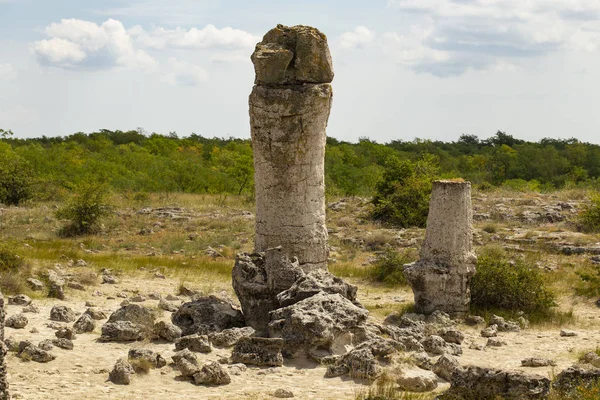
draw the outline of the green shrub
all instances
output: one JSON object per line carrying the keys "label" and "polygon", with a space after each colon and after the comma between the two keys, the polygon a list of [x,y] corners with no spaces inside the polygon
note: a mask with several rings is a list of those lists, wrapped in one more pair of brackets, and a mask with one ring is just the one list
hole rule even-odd
{"label": "green shrub", "polygon": [[0,246],[0,290],[6,294],[15,294],[22,293],[27,290],[25,283],[25,281],[30,274],[30,266],[17,254],[13,251],[3,246]]}
{"label": "green shrub", "polygon": [[510,262],[501,247],[490,246],[481,250],[477,264],[477,271],[471,282],[471,304],[473,308],[480,310],[522,311],[526,313],[542,313],[549,312],[551,308],[556,306],[555,295],[547,286],[543,274],[534,266],[522,261]]}
{"label": "green shrub", "polygon": [[32,198],[34,194],[34,175],[33,170],[29,162],[11,151],[0,152],[0,202],[9,205],[17,206]]}
{"label": "green shrub", "polygon": [[432,157],[426,157],[415,162],[408,160],[401,160],[393,155],[387,160],[382,179],[376,185],[376,193],[372,200],[374,207],[371,216],[372,218],[394,226],[405,227],[425,227],[429,208],[429,201],[432,188],[432,183],[438,173],[438,166]]}
{"label": "green shrub", "polygon": [[381,254],[376,262],[373,266],[370,274],[372,279],[377,282],[381,282],[390,285],[405,285],[407,282],[403,272],[403,265],[415,261],[415,257],[408,252],[399,253],[391,250],[387,250]]}
{"label": "green shrub", "polygon": [[578,220],[578,229],[583,232],[590,233],[600,233],[600,195],[596,195],[591,199],[591,203],[582,210],[579,215]]}
{"label": "green shrub", "polygon": [[19,270],[23,266],[24,262],[22,258],[12,251],[4,247],[0,247],[0,272],[15,272]]}
{"label": "green shrub", "polygon": [[576,286],[576,292],[581,295],[590,296],[595,296],[600,295],[600,265],[597,264],[590,267],[586,266],[576,271],[576,275],[578,276],[581,281],[579,285]]}
{"label": "green shrub", "polygon": [[107,186],[103,184],[94,184],[85,183],[77,187],[73,196],[65,206],[56,212],[57,218],[69,220],[68,224],[61,228],[59,234],[65,237],[97,233],[101,218],[110,214],[112,207],[108,201],[109,191]]}

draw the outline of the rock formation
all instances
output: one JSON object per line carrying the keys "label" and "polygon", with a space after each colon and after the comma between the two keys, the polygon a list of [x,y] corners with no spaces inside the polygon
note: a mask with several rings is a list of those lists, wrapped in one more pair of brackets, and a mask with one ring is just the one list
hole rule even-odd
{"label": "rock formation", "polygon": [[326,36],[315,28],[304,26],[288,27],[279,25],[267,33],[257,45],[251,58],[256,72],[255,85],[249,98],[251,131],[255,166],[256,222],[255,251],[262,252],[281,245],[288,258],[297,257],[300,265],[304,270],[325,269],[328,255],[327,232],[325,224],[324,159],[326,139],[326,130],[332,99],[331,83],[334,74]]}
{"label": "rock formation", "polygon": [[7,374],[6,360],[5,359],[7,352],[7,348],[4,342],[4,327],[5,311],[4,298],[0,292],[0,400],[5,400],[10,398],[8,389]]}
{"label": "rock formation", "polygon": [[470,182],[444,180],[434,182],[430,203],[425,240],[421,249],[420,260],[404,266],[404,273],[414,292],[415,312],[429,314],[439,309],[451,315],[459,315],[469,312],[470,296],[469,282],[475,272],[476,257],[472,249],[472,223],[471,186]]}

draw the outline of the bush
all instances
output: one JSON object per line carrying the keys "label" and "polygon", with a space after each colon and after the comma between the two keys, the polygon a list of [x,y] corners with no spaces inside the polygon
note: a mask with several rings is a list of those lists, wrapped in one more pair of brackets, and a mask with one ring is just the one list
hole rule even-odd
{"label": "bush", "polygon": [[80,235],[97,233],[101,218],[110,214],[112,207],[108,201],[109,191],[107,186],[103,184],[89,184],[85,183],[77,187],[73,196],[69,202],[62,208],[57,211],[56,216],[61,219],[69,220],[70,222],[60,230],[59,235],[68,237]]}
{"label": "bush", "polygon": [[384,283],[388,285],[404,285],[408,283],[403,273],[403,265],[416,260],[413,256],[407,252],[399,253],[391,250],[387,250],[382,254],[381,254],[371,270],[371,278],[375,281]]}
{"label": "bush", "polygon": [[25,283],[25,279],[30,275],[30,267],[21,257],[11,250],[2,246],[0,249],[0,288],[3,293],[8,294],[15,294],[22,293],[27,290]]}
{"label": "bush", "polygon": [[34,179],[34,175],[33,170],[29,162],[23,159],[19,156],[11,151],[8,151],[0,153],[0,202],[9,205],[17,206],[33,197]]}
{"label": "bush", "polygon": [[16,272],[23,266],[24,262],[17,254],[10,250],[4,247],[0,247],[0,272]]}
{"label": "bush", "polygon": [[382,179],[376,186],[376,193],[372,201],[374,208],[371,215],[373,219],[392,225],[406,228],[414,226],[419,227],[425,226],[429,209],[429,201],[432,188],[432,183],[438,173],[438,166],[430,156],[415,162],[408,160],[401,160],[393,156],[387,160]]}
{"label": "bush", "polygon": [[600,195],[596,195],[591,199],[591,203],[582,210],[579,215],[577,223],[579,230],[586,233],[600,233]]}
{"label": "bush", "polygon": [[489,247],[483,249],[478,259],[477,271],[471,282],[471,306],[479,310],[522,311],[526,313],[542,313],[549,312],[551,308],[556,306],[555,294],[546,286],[546,282],[542,274],[537,268],[522,261],[509,262],[502,248],[498,247]]}

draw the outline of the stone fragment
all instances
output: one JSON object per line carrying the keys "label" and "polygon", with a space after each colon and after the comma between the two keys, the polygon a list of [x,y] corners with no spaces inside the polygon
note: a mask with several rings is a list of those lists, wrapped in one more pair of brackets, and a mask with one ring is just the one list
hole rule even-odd
{"label": "stone fragment", "polygon": [[231,358],[233,363],[240,363],[261,366],[282,366],[283,362],[282,349],[284,344],[282,339],[272,338],[243,337],[238,340],[233,349]]}
{"label": "stone fragment", "polygon": [[64,290],[65,280],[54,271],[50,270],[48,272],[48,278],[49,288],[48,297],[55,298],[60,300],[64,300],[65,298]]}
{"label": "stone fragment", "polygon": [[133,367],[125,358],[120,358],[115,364],[113,368],[109,374],[109,380],[115,384],[125,385],[129,385],[131,380],[131,375],[135,374]]}
{"label": "stone fragment", "polygon": [[402,390],[410,392],[428,392],[434,390],[438,385],[436,376],[430,372],[410,370],[406,370],[396,377],[396,382]]}
{"label": "stone fragment", "polygon": [[102,320],[107,318],[106,314],[103,311],[96,307],[90,307],[83,313],[89,315],[92,319],[97,320]]}
{"label": "stone fragment", "polygon": [[109,318],[108,322],[103,325],[102,330],[101,340],[106,341],[134,341],[147,339],[152,335],[153,331],[155,316],[149,309],[137,304],[131,304],[122,307],[115,311]]}
{"label": "stone fragment", "polygon": [[560,391],[570,391],[577,387],[585,387],[589,388],[600,380],[600,368],[587,365],[575,365],[560,372],[557,376],[553,384],[554,388]]}
{"label": "stone fragment", "polygon": [[14,351],[16,342],[16,340],[9,338],[5,338],[4,332],[5,312],[5,304],[3,295],[0,292],[0,399],[5,400],[10,399],[9,386],[7,378],[8,374],[7,372],[6,357],[8,351]]}
{"label": "stone fragment", "polygon": [[454,343],[459,345],[463,343],[464,338],[464,334],[456,329],[448,328],[446,328],[439,331],[438,330],[438,335],[443,338],[446,342],[450,343]]}
{"label": "stone fragment", "polygon": [[175,345],[177,352],[186,348],[193,352],[210,353],[212,349],[207,335],[194,334],[192,335],[184,336],[176,340]]}
{"label": "stone fragment", "polygon": [[476,325],[480,325],[485,323],[485,319],[483,317],[479,316],[477,316],[469,315],[465,317],[465,324],[473,326]]}
{"label": "stone fragment", "polygon": [[208,296],[194,299],[193,301],[184,303],[171,317],[173,323],[182,329],[183,335],[197,334],[207,334],[211,332],[218,332],[224,329],[245,326],[244,317],[240,310],[233,305],[230,301],[219,298],[215,296]]}
{"label": "stone fragment", "polygon": [[415,301],[415,312],[429,314],[437,310],[453,315],[460,315],[468,313],[470,304],[470,281],[475,272],[476,257],[473,251],[473,239],[471,193],[471,182],[450,181],[434,181],[430,203],[425,240],[421,248],[420,260],[414,263],[405,265],[404,274],[413,290]]}
{"label": "stone fragment", "polygon": [[278,294],[277,299],[281,307],[292,305],[321,292],[331,294],[339,294],[354,303],[357,303],[356,295],[357,293],[357,286],[349,284],[344,281],[340,278],[336,277],[327,271],[318,269],[304,274],[296,280],[290,288]]}
{"label": "stone fragment", "polygon": [[154,326],[154,333],[158,338],[163,339],[169,342],[174,342],[182,336],[182,332],[180,328],[173,324],[168,322],[162,321],[158,321]]}
{"label": "stone fragment", "polygon": [[498,330],[497,325],[492,325],[488,327],[481,330],[481,336],[487,338],[496,337],[497,335]]}
{"label": "stone fragment", "polygon": [[448,355],[442,355],[436,362],[432,367],[432,371],[438,376],[447,381],[451,381],[452,375],[457,371],[461,371],[462,367],[456,358]]}
{"label": "stone fragment", "polygon": [[560,336],[563,337],[573,337],[578,336],[577,332],[571,330],[563,329],[560,332]]}
{"label": "stone fragment", "polygon": [[70,307],[59,305],[55,305],[57,306],[52,307],[50,314],[50,318],[52,321],[63,322],[71,322],[75,321],[76,317],[75,313]]}
{"label": "stone fragment", "polygon": [[28,323],[28,321],[27,317],[22,314],[15,314],[6,319],[5,322],[4,326],[16,329],[22,329],[26,327]]}
{"label": "stone fragment", "polygon": [[518,323],[511,321],[507,321],[502,317],[496,315],[492,315],[489,322],[489,326],[496,325],[499,332],[519,332],[521,329]]}
{"label": "stone fragment", "polygon": [[448,343],[442,338],[436,335],[430,335],[424,339],[421,343],[427,353],[438,355],[448,354],[453,355],[458,355],[462,354],[462,350],[461,346],[452,343]]}
{"label": "stone fragment", "polygon": [[402,345],[394,341],[376,337],[376,338],[362,343],[358,345],[345,354],[338,356],[334,356],[327,369],[325,377],[333,377],[342,376],[347,374],[352,378],[373,380],[380,376],[383,371],[382,364],[389,364],[392,355],[396,353],[398,349],[403,349]]}
{"label": "stone fragment", "polygon": [[312,350],[316,348],[330,350],[337,338],[344,335],[352,329],[361,326],[367,319],[368,311],[355,305],[347,299],[338,294],[327,294],[322,292],[290,306],[278,309],[270,313],[271,321],[269,325],[270,337],[281,337],[284,342],[283,353],[285,357],[292,358],[302,353],[308,354]]}
{"label": "stone fragment", "polygon": [[158,306],[160,309],[171,312],[175,312],[177,311],[179,307],[175,304],[166,300],[161,298],[159,301]]}
{"label": "stone fragment", "polygon": [[44,288],[44,284],[39,280],[34,278],[30,278],[26,281],[28,285],[33,291],[42,291]]}
{"label": "stone fragment", "polygon": [[437,397],[440,400],[458,400],[465,399],[491,400],[499,398],[515,400],[540,399],[545,399],[550,389],[550,380],[546,377],[538,375],[529,374],[519,371],[507,371],[489,368],[469,366],[453,374],[451,380],[451,386],[449,390]]}
{"label": "stone fragment", "polygon": [[73,329],[69,327],[63,327],[57,330],[56,329],[55,336],[58,338],[65,338],[70,340],[74,340],[76,337],[74,329]]}
{"label": "stone fragment", "polygon": [[179,360],[184,359],[194,365],[197,366],[199,365],[197,359],[196,355],[187,348],[183,350],[175,353],[172,357],[173,362],[177,365],[181,361]]}
{"label": "stone fragment", "polygon": [[506,346],[507,344],[507,342],[499,338],[489,338],[486,344],[486,347],[499,347]]}
{"label": "stone fragment", "polygon": [[57,357],[48,351],[42,349],[32,344],[28,344],[21,349],[21,344],[20,346],[20,350],[17,355],[19,358],[30,361],[34,361],[40,363],[46,363],[52,361]]}
{"label": "stone fragment", "polygon": [[128,353],[128,360],[133,367],[136,373],[142,372],[146,372],[150,368],[160,368],[166,364],[166,360],[159,354],[151,350],[147,349],[139,348],[134,349],[130,349]]}
{"label": "stone fragment", "polygon": [[273,397],[278,398],[293,398],[295,397],[293,392],[290,391],[285,389],[279,388],[273,392]]}
{"label": "stone fragment", "polygon": [[236,344],[238,340],[244,337],[250,337],[254,335],[256,331],[250,327],[246,327],[242,328],[236,328],[226,329],[220,332],[214,333],[209,334],[209,338],[211,343],[216,346],[223,347],[230,347]]}
{"label": "stone fragment", "polygon": [[195,364],[191,362],[186,358],[180,358],[176,364],[176,365],[182,376],[182,377],[187,378],[191,378],[199,371],[199,367],[197,363]]}
{"label": "stone fragment", "polygon": [[205,364],[201,367],[197,373],[193,375],[195,384],[200,385],[223,385],[231,383],[231,378],[225,369],[218,362],[214,361]]}
{"label": "stone fragment", "polygon": [[526,358],[522,360],[521,361],[521,366],[526,367],[537,367],[556,366],[556,362],[552,360],[544,358],[534,357],[529,357],[531,358]]}
{"label": "stone fragment", "polygon": [[93,318],[88,314],[83,313],[80,317],[75,323],[73,327],[76,333],[83,333],[92,332],[96,328],[96,324]]}
{"label": "stone fragment", "polygon": [[8,304],[11,305],[17,305],[24,306],[28,305],[33,301],[28,296],[23,294],[19,294],[19,295],[8,297]]}
{"label": "stone fragment", "polygon": [[51,351],[54,347],[53,340],[49,339],[44,339],[46,340],[43,340],[38,343],[38,347],[43,350],[47,351]]}
{"label": "stone fragment", "polygon": [[72,340],[65,338],[58,338],[53,340],[52,339],[52,344],[57,347],[67,350],[73,350],[74,346]]}
{"label": "stone fragment", "polygon": [[22,312],[25,313],[40,313],[40,310],[38,306],[32,303],[28,305],[23,307]]}

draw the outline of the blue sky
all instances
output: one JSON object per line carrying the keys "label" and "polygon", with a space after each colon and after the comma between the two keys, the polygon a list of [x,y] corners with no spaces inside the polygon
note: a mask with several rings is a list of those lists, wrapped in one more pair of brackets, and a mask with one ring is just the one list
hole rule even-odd
{"label": "blue sky", "polygon": [[249,137],[247,98],[253,83],[253,69],[248,57],[263,34],[278,23],[314,25],[328,35],[334,63],[334,103],[327,134],[350,142],[365,136],[381,142],[415,138],[455,140],[463,133],[487,138],[500,129],[520,138],[535,140],[545,137],[572,137],[600,144],[600,90],[600,3],[596,0],[423,0],[354,1],[147,0],[143,1],[107,0],[0,0],[0,128],[12,129],[18,137],[51,136],[101,129],[144,129],[149,132]]}

